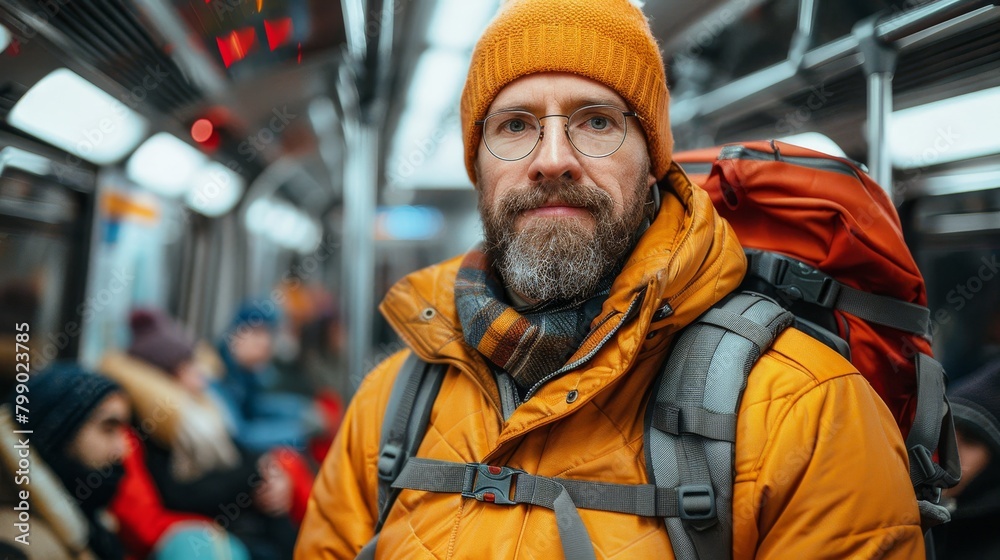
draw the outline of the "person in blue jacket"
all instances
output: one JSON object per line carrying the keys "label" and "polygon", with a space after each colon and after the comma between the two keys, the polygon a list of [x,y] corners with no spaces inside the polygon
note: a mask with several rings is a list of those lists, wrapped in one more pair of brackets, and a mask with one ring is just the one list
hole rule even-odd
{"label": "person in blue jacket", "polygon": [[225,366],[225,375],[214,383],[214,390],[224,407],[234,440],[248,450],[265,451],[280,445],[287,445],[302,449],[310,437],[321,431],[323,427],[320,414],[311,400],[304,396],[272,391],[280,376],[272,364],[274,340],[279,318],[274,306],[270,301],[243,303],[217,347]]}

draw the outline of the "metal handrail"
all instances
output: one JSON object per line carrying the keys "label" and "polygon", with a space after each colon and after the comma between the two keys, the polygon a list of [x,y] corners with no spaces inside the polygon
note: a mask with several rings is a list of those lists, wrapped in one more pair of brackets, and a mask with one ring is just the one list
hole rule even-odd
{"label": "metal handrail", "polygon": [[[863,63],[858,35],[850,35],[807,51],[799,62],[787,60],[744,77],[696,97],[676,102],[671,108],[671,120],[674,126],[699,119],[716,120],[731,120],[757,111],[771,103],[777,97],[786,97],[806,89],[817,79],[824,81],[859,68]],[[873,27],[875,38],[888,45],[898,43],[948,21],[979,11],[996,11],[994,0],[940,0],[902,13],[882,16]],[[946,37],[958,31],[949,27],[934,36],[925,36],[921,41],[906,43],[906,49],[927,40]],[[805,75],[809,76],[809,82],[804,79]]]}

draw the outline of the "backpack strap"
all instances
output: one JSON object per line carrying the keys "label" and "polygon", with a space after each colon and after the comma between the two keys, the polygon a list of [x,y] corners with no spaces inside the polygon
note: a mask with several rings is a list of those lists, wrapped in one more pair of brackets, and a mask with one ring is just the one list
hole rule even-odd
{"label": "backpack strap", "polygon": [[758,294],[746,292],[731,297],[711,309],[685,329],[677,341],[654,387],[646,416],[645,442],[647,471],[658,490],[676,489],[682,494],[691,489],[712,505],[702,516],[665,517],[665,523],[677,560],[730,558],[732,554],[732,503],[735,450],[736,415],[750,370],[779,334],[793,322],[794,316],[772,300]]}
{"label": "backpack strap", "polygon": [[[407,430],[401,418],[415,417],[421,406],[422,387],[430,383],[408,357],[393,390],[385,418],[395,418],[383,431],[383,443],[379,461],[380,529],[395,498],[402,489],[458,494],[498,506],[529,504],[554,510],[564,556],[569,560],[592,560],[595,556],[592,543],[577,508],[592,509],[666,519],[667,527],[678,560],[731,557],[732,497],[736,411],[751,367],[795,317],[773,301],[757,294],[743,293],[718,304],[684,330],[654,389],[656,396],[647,406],[645,437],[648,471],[655,484],[622,484],[537,476],[516,468],[475,463],[459,463],[413,457],[419,442],[400,443],[399,433],[408,433],[407,438],[422,437],[426,422],[417,430]],[[357,558],[373,559],[378,534]],[[424,398],[432,402],[437,389]]]}
{"label": "backpack strap", "polygon": [[378,518],[375,528],[375,535],[358,555],[357,559],[373,559],[380,531],[400,491],[392,485],[407,462],[416,452],[425,434],[432,408],[447,368],[446,364],[431,364],[423,361],[411,351],[397,375],[384,415],[380,444],[380,452],[377,465],[378,473]]}
{"label": "backpack strap", "polygon": [[[957,484],[961,473],[952,410],[945,393],[946,375],[940,363],[925,354],[915,356],[917,384],[917,407],[913,424],[907,437],[906,444],[909,458],[910,476],[918,500],[922,523],[925,530],[950,520],[950,512],[940,504],[941,490]],[[938,451],[938,462],[934,460],[933,451]]]}
{"label": "backpack strap", "polygon": [[931,321],[929,308],[890,297],[873,294],[848,286],[808,264],[787,256],[772,252],[753,249],[745,249],[748,261],[747,275],[762,279],[793,300],[799,300],[827,308],[840,310],[849,313],[869,322],[915,334],[926,335]]}

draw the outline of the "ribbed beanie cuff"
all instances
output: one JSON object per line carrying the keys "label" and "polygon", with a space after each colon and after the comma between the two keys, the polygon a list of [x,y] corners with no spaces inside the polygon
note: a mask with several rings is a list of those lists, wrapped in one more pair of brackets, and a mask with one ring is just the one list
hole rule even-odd
{"label": "ribbed beanie cuff", "polygon": [[474,165],[481,139],[481,132],[475,121],[483,119],[494,98],[507,85],[520,77],[542,72],[567,72],[590,78],[607,86],[621,95],[638,114],[646,136],[653,173],[657,179],[664,177],[669,169],[673,144],[668,115],[669,96],[662,57],[644,14],[627,0],[508,0],[483,34],[474,51],[461,102],[461,115],[467,172],[473,183],[477,182]]}

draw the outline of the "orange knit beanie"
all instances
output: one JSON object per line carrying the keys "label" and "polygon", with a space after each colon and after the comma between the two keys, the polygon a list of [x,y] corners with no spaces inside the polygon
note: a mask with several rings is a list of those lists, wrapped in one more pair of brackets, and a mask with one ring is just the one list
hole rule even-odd
{"label": "orange knit beanie", "polygon": [[644,14],[628,0],[508,0],[486,30],[475,47],[468,76],[461,98],[461,115],[467,172],[472,182],[476,183],[474,164],[481,138],[480,127],[473,123],[483,118],[496,95],[510,82],[527,75],[542,72],[569,72],[595,80],[614,90],[625,99],[638,114],[646,135],[653,174],[659,179],[666,175],[670,162],[673,143],[668,114],[669,96],[662,57]]}

